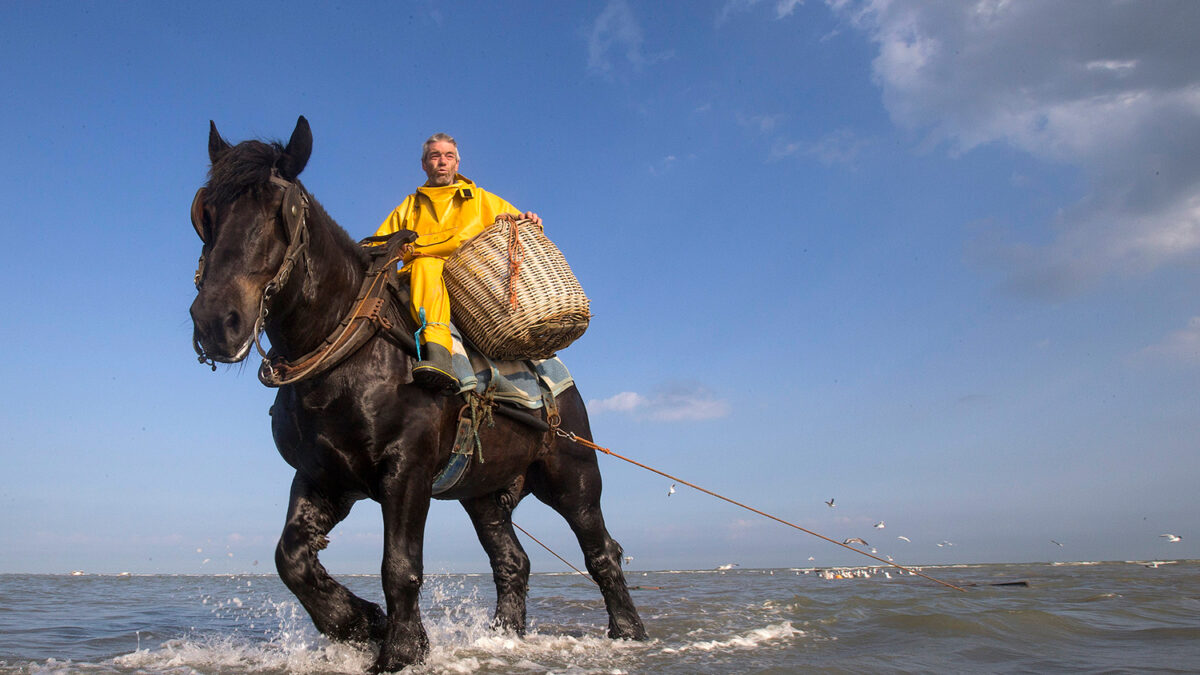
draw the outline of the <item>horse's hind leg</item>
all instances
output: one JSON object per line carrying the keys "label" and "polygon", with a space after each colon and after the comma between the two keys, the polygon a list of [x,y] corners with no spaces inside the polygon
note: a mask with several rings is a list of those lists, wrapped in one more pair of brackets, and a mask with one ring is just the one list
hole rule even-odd
{"label": "horse's hind leg", "polygon": [[318,552],[328,544],[326,536],[334,526],[347,516],[354,501],[333,502],[321,494],[305,479],[297,474],[292,483],[287,521],[276,550],[276,564],[279,575],[309,613],[318,630],[333,639],[361,641],[382,639],[386,626],[386,616],[378,605],[359,598],[331,577],[318,559]]}
{"label": "horse's hind leg", "polygon": [[511,517],[513,503],[501,504],[498,493],[460,501],[472,520],[480,541],[489,557],[497,593],[497,604],[492,626],[524,635],[526,626],[526,600],[530,567],[529,559],[514,532]]}
{"label": "horse's hind leg", "polygon": [[563,516],[575,534],[583,552],[587,569],[601,590],[609,616],[609,637],[642,640],[648,636],[630,596],[620,564],[622,548],[607,532],[600,506],[601,479],[595,452],[559,437],[552,455],[541,464],[538,479],[533,482],[535,496]]}

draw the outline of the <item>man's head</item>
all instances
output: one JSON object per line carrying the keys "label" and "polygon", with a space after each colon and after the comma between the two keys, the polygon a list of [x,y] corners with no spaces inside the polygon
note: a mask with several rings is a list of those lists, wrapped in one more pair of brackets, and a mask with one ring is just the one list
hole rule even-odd
{"label": "man's head", "polygon": [[459,167],[460,159],[456,142],[454,138],[444,133],[436,133],[423,143],[422,158],[422,167],[428,177],[427,186],[447,186],[453,183]]}

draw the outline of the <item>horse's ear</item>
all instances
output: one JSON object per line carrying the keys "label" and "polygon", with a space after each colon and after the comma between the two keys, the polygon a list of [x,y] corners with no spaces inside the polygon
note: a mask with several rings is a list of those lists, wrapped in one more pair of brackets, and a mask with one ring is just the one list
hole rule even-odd
{"label": "horse's ear", "polygon": [[296,126],[286,147],[280,170],[284,178],[294,180],[304,169],[311,154],[312,148],[312,136],[309,123],[302,114],[298,119]]}
{"label": "horse's ear", "polygon": [[210,122],[209,153],[210,158],[210,162],[215,164],[220,156],[230,149],[230,144],[221,137],[214,123],[211,119]]}

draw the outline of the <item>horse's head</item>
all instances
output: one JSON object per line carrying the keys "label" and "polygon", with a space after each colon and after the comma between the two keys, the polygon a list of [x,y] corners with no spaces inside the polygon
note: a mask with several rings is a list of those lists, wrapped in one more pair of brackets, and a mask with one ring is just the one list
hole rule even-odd
{"label": "horse's head", "polygon": [[256,338],[265,295],[269,297],[288,283],[290,270],[304,250],[304,226],[294,227],[297,203],[306,198],[296,179],[311,155],[312,137],[307,120],[301,115],[286,148],[280,144],[248,140],[232,147],[210,122],[209,153],[211,164],[208,184],[198,190],[191,211],[192,222],[204,245],[196,280],[198,294],[190,309],[194,327],[194,344],[202,359],[233,364],[245,358]]}

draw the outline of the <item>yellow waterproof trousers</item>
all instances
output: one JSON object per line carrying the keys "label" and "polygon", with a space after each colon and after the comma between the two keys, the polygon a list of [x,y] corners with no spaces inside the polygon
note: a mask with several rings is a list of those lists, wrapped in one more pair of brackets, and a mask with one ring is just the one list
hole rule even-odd
{"label": "yellow waterproof trousers", "polygon": [[405,264],[405,269],[409,270],[411,287],[411,314],[419,327],[421,323],[421,310],[424,310],[424,327],[421,332],[421,343],[435,343],[452,352],[452,343],[450,330],[451,310],[448,293],[442,275],[445,262],[443,258],[427,256],[416,256]]}

